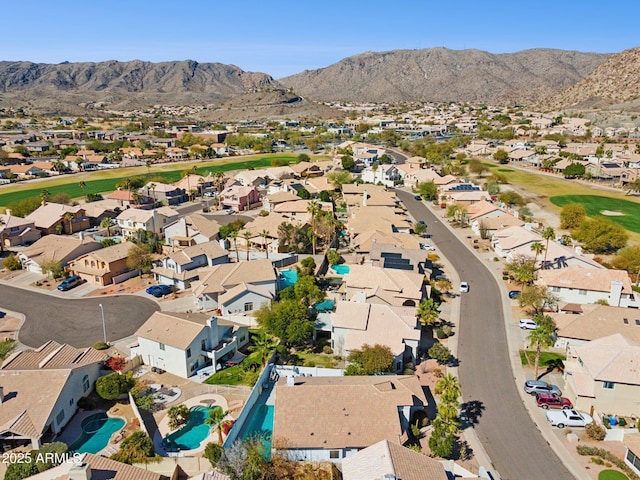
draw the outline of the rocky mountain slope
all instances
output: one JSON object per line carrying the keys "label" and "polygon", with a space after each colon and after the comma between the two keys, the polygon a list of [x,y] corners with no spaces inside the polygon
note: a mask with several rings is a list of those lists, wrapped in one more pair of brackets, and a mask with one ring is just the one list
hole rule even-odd
{"label": "rocky mountain slope", "polygon": [[567,89],[553,96],[544,103],[550,108],[592,108],[597,107],[604,108],[614,105],[619,108],[622,103],[634,104],[640,99],[640,47],[636,47],[613,55],[594,69],[591,73]]}
{"label": "rocky mountain slope", "polygon": [[431,101],[457,101],[479,103],[532,103],[572,85],[594,70],[597,66],[607,59],[607,55],[548,49],[535,49],[506,54],[494,54],[477,50],[466,50],[456,51],[443,48],[416,50],[397,50],[386,52],[369,52],[347,58],[325,68],[300,73],[278,80],[283,84],[294,89],[298,94],[322,101],[378,102]]}

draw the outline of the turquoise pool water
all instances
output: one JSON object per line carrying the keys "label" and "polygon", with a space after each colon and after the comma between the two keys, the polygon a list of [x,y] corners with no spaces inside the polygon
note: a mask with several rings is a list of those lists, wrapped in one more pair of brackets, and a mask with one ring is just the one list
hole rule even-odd
{"label": "turquoise pool water", "polygon": [[201,406],[195,406],[190,409],[191,415],[189,421],[179,430],[164,438],[162,442],[163,447],[169,450],[193,450],[199,448],[201,444],[208,436],[212,427],[204,423],[209,416],[209,412],[216,409],[221,409],[220,405],[212,408]]}
{"label": "turquoise pool water", "polygon": [[106,413],[98,413],[85,418],[81,423],[82,433],[78,439],[73,444],[69,446],[69,450],[78,453],[87,453],[96,454],[108,445],[109,440],[113,434],[123,428],[126,422],[121,418],[112,418],[107,416]]}
{"label": "turquoise pool water", "polygon": [[258,406],[250,421],[243,430],[242,440],[246,440],[255,436],[259,436],[265,448],[265,458],[270,458],[271,449],[272,433],[274,421],[274,405],[263,405]]}
{"label": "turquoise pool water", "polygon": [[332,299],[326,299],[312,306],[317,311],[329,311],[334,309],[335,303]]}
{"label": "turquoise pool water", "polygon": [[298,272],[295,270],[282,270],[280,273],[279,283],[280,289],[283,289],[294,285],[298,280]]}
{"label": "turquoise pool water", "polygon": [[350,267],[347,265],[333,265],[331,268],[334,272],[340,275],[348,274],[350,271]]}

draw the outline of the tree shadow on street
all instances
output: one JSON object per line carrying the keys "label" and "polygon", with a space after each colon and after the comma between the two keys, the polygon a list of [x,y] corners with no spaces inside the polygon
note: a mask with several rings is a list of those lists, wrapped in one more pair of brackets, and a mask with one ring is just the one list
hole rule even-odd
{"label": "tree shadow on street", "polygon": [[486,408],[481,400],[473,400],[472,401],[466,402],[461,405],[460,417],[461,425],[462,429],[464,429],[478,424],[479,420],[483,413]]}

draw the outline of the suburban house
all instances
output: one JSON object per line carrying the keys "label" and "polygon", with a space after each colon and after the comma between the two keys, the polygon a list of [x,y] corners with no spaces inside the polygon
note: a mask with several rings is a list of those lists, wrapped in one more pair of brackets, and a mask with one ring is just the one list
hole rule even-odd
{"label": "suburban house", "polygon": [[381,243],[391,245],[398,248],[413,250],[420,249],[421,239],[417,236],[389,231],[373,230],[366,230],[359,233],[353,237],[350,244],[350,248],[354,253],[361,254],[367,254],[373,251],[376,243]]}
{"label": "suburban house", "polygon": [[169,476],[165,475],[148,470],[140,467],[119,462],[101,455],[96,455],[89,453],[82,453],[77,462],[73,461],[66,462],[37,474],[27,477],[31,480],[122,480],[126,479],[145,480],[168,480],[177,476],[179,468],[177,464]]}
{"label": "suburban house", "polygon": [[600,414],[612,414],[628,416],[637,415],[638,401],[640,393],[640,369],[636,368],[640,363],[640,345],[619,333],[578,345],[568,347],[564,376],[568,388],[564,394],[570,398],[577,409],[590,412],[592,408]]}
{"label": "suburban house", "polygon": [[263,204],[263,209],[267,212],[272,212],[278,205],[283,203],[292,201],[296,201],[300,199],[296,194],[288,190],[284,191],[278,191],[274,193],[264,196],[262,200]]}
{"label": "suburban house", "polygon": [[[555,347],[566,349],[570,346],[582,345],[590,341],[619,333],[632,341],[640,343],[640,314],[638,310],[621,307],[615,307],[597,304],[589,304],[579,305],[571,305],[572,309],[580,309],[581,314],[555,313],[549,314],[556,323],[555,342]],[[559,309],[567,309],[568,305],[559,305]]]}
{"label": "suburban house", "polygon": [[[230,240],[230,249],[236,250],[241,249],[243,255],[246,250],[248,241],[249,247],[254,246],[261,251],[265,250],[270,253],[277,253],[280,247],[279,234],[279,228],[282,223],[289,223],[297,227],[302,227],[304,223],[301,216],[294,219],[288,216],[273,212],[266,216],[258,216],[252,221],[245,225],[243,231],[238,234],[237,238]],[[247,241],[244,237],[244,232],[249,232],[250,235]],[[238,252],[237,257],[240,258],[241,252]],[[306,214],[307,219],[310,214]]]}
{"label": "suburban house", "polygon": [[362,173],[361,178],[364,182],[376,184],[380,183],[389,187],[394,187],[396,183],[402,181],[402,175],[398,168],[394,165],[389,165],[383,164],[376,167],[369,167],[364,169]]}
{"label": "suburban house", "polygon": [[50,341],[35,350],[23,350],[10,355],[4,362],[0,370],[0,423],[2,427],[0,434],[0,442],[5,449],[25,445],[37,450],[44,443],[52,441],[77,411],[77,403],[79,399],[88,395],[100,375],[101,365],[108,358],[105,354],[92,348],[78,349],[66,344]]}
{"label": "suburban house", "polygon": [[182,290],[189,288],[193,280],[199,278],[199,267],[210,267],[220,264],[229,262],[228,252],[215,241],[205,243],[192,245],[171,253],[163,258],[159,263],[161,264],[151,269],[156,281],[161,284],[174,286]]}
{"label": "suburban house", "polygon": [[157,183],[150,182],[141,188],[141,192],[143,192],[145,196],[151,197],[155,203],[166,203],[166,205],[177,205],[187,200],[187,192],[183,189],[177,186],[171,184]]}
{"label": "suburban house", "polygon": [[249,210],[254,205],[260,202],[260,196],[258,190],[254,187],[248,187],[236,185],[233,185],[222,191],[220,195],[220,203],[223,208],[229,208],[238,212],[240,211]]}
{"label": "suburban house", "polygon": [[276,401],[274,415],[273,438],[287,438],[287,445],[281,452],[298,461],[329,461],[337,463],[360,450],[383,440],[403,444],[407,443],[410,424],[415,422],[415,415],[423,411],[428,403],[417,376],[368,376],[294,377],[280,378],[275,387]]}
{"label": "suburban house", "polygon": [[425,266],[426,258],[424,250],[399,247],[392,244],[386,244],[382,242],[373,242],[368,261],[372,266],[377,267],[405,270],[411,271],[425,275]]}
{"label": "suburban house", "polygon": [[137,344],[131,348],[132,355],[140,355],[144,364],[161,369],[183,378],[188,378],[195,375],[197,371],[209,365],[217,365],[223,357],[232,356],[239,349],[248,343],[249,339],[248,327],[235,324],[219,318],[198,313],[154,312],[135,334],[138,339]]}
{"label": "suburban house", "polygon": [[610,306],[623,307],[638,306],[634,295],[628,273],[624,270],[586,268],[573,265],[560,269],[539,270],[537,284],[545,287],[561,301],[580,304],[593,303],[605,300]]}
{"label": "suburban house", "polygon": [[288,166],[293,171],[293,175],[297,178],[302,178],[314,176],[320,176],[324,174],[324,170],[316,163],[303,161]]}
{"label": "suburban house", "polygon": [[113,200],[117,202],[119,206],[128,208],[132,207],[139,208],[152,208],[154,203],[153,199],[149,196],[123,189],[119,187],[118,189],[108,194],[106,198],[109,200]]}
{"label": "suburban house", "polygon": [[347,231],[354,236],[366,231],[376,230],[383,231],[390,233],[401,233],[410,234],[413,228],[413,225],[406,215],[401,214],[393,208],[382,206],[353,206],[349,208],[350,217],[347,220]]}
{"label": "suburban house", "polygon": [[403,306],[416,307],[422,299],[429,295],[430,288],[423,283],[425,275],[411,271],[360,265],[350,265],[350,271],[344,275],[344,300],[361,299],[363,294],[367,302],[393,306]]}
{"label": "suburban house", "polygon": [[102,286],[120,283],[136,275],[138,271],[127,268],[127,259],[129,251],[133,244],[129,242],[122,242],[108,247],[102,248],[81,256],[71,261],[67,269],[72,275],[77,275],[91,284]]}
{"label": "suburban house", "polygon": [[262,304],[270,302],[276,296],[278,277],[271,261],[264,259],[218,265],[201,269],[199,280],[193,282],[191,288],[198,307],[203,310],[220,310],[234,313],[249,314],[258,309]]}
{"label": "suburban house", "polygon": [[394,307],[389,305],[373,304],[369,303],[338,301],[336,305],[335,312],[331,313],[331,338],[332,348],[336,354],[346,357],[353,351],[361,349],[364,344],[373,345],[379,344],[389,347],[394,356],[393,371],[402,372],[406,364],[411,363],[416,364],[421,336],[421,329],[416,317],[415,307]]}
{"label": "suburban house", "polygon": [[34,222],[20,217],[13,216],[11,209],[7,209],[5,214],[0,214],[0,242],[3,248],[8,248],[21,245],[28,245],[40,239],[41,235],[40,231],[36,228]]}
{"label": "suburban house", "polygon": [[52,203],[45,203],[24,218],[33,222],[42,235],[57,234],[65,233],[69,234],[86,229],[90,227],[90,220],[86,217],[84,208],[62,204]]}
{"label": "suburban house", "polygon": [[[303,224],[311,222],[311,215],[309,211],[309,208],[311,200],[307,200],[298,198],[298,199],[286,202],[282,202],[275,206],[274,212],[282,215],[294,220],[296,220]],[[333,212],[333,204],[330,202],[323,202],[315,201],[320,210],[329,212]]]}
{"label": "suburban house", "polygon": [[382,440],[343,459],[342,464],[342,480],[372,480],[376,479],[426,480],[446,480],[450,478],[443,464],[434,459],[389,440]]}
{"label": "suburban house", "polygon": [[138,230],[143,230],[154,233],[162,237],[166,226],[177,220],[180,217],[178,212],[169,207],[162,207],[152,210],[145,210],[133,208],[126,209],[116,217],[116,222],[121,229],[123,237],[135,237]]}
{"label": "suburban house", "polygon": [[37,273],[43,273],[42,268],[47,262],[54,261],[59,262],[63,268],[71,261],[82,255],[102,248],[102,245],[90,238],[80,238],[67,236],[51,235],[46,235],[16,255],[21,262],[23,269]]}
{"label": "suburban house", "polygon": [[638,475],[640,475],[640,434],[625,434],[623,441],[626,450],[624,459],[626,464]]}
{"label": "suburban house", "polygon": [[217,239],[220,225],[214,220],[199,214],[192,214],[183,216],[166,226],[164,232],[166,245],[174,246],[187,246],[204,243]]}

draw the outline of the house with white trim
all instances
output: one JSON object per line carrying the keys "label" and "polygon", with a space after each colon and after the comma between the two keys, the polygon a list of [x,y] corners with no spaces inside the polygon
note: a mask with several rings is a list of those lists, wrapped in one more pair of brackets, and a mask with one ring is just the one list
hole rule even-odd
{"label": "house with white trim", "polygon": [[161,259],[158,265],[153,268],[152,272],[156,281],[161,284],[173,286],[181,290],[190,289],[191,282],[199,278],[200,269],[203,267],[210,267],[229,262],[228,252],[215,241],[205,243],[192,245],[173,252]]}

